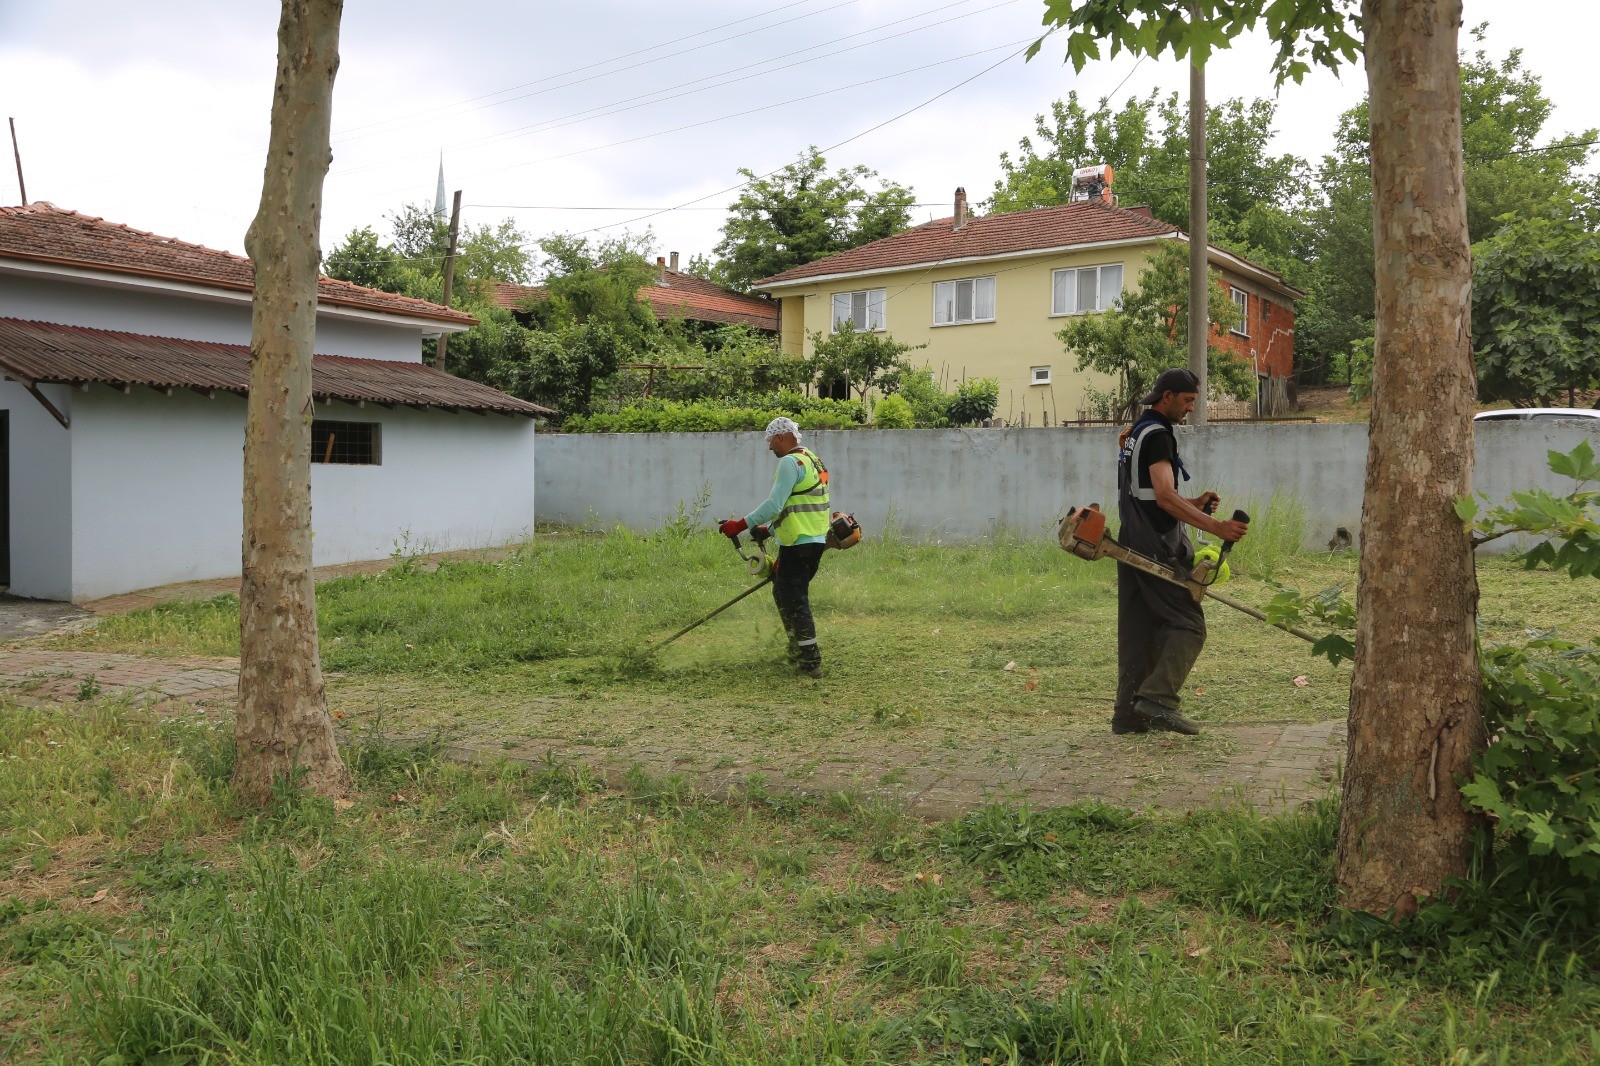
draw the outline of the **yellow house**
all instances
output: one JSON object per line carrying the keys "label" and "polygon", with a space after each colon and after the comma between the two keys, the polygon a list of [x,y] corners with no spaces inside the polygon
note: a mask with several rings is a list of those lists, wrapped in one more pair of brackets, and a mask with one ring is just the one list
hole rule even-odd
{"label": "yellow house", "polygon": [[[758,281],[755,287],[780,301],[780,342],[785,353],[812,355],[811,332],[830,334],[836,323],[848,321],[858,330],[885,331],[899,342],[928,345],[910,356],[912,363],[927,363],[947,390],[966,378],[991,377],[999,382],[998,416],[1012,423],[1045,424],[1088,416],[1087,385],[1106,393],[1113,383],[1106,376],[1075,370],[1076,362],[1055,335],[1070,317],[1115,307],[1125,288],[1135,285],[1149,257],[1163,241],[1188,241],[1179,228],[1153,218],[1148,208],[1121,208],[1099,199],[1000,215],[969,217],[964,189],[956,190],[955,214]],[[1223,344],[1254,364],[1260,377],[1288,374],[1292,370],[1294,301],[1305,294],[1285,284],[1279,274],[1212,246],[1209,261],[1244,312],[1242,324]]]}

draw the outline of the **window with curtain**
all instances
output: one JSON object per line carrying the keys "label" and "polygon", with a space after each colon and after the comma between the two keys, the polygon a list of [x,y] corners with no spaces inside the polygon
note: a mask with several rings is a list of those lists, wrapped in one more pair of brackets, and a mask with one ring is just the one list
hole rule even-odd
{"label": "window with curtain", "polygon": [[993,321],[995,317],[995,277],[985,277],[936,283],[934,287],[934,324],[938,325]]}
{"label": "window with curtain", "polygon": [[832,298],[832,322],[835,327],[844,323],[850,323],[858,331],[883,331],[886,327],[886,288],[835,293]]}
{"label": "window with curtain", "polygon": [[1052,315],[1071,315],[1109,310],[1119,306],[1123,283],[1123,264],[1106,264],[1095,266],[1057,270],[1052,272]]}

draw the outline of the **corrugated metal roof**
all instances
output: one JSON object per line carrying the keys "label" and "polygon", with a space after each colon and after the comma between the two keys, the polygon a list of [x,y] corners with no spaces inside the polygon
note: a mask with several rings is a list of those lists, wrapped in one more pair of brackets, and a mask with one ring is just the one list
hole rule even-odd
{"label": "corrugated metal roof", "polygon": [[[0,207],[0,257],[200,284],[247,293],[253,286],[253,264],[248,258],[136,229],[38,201],[24,206]],[[429,302],[321,276],[318,283],[318,303],[351,307],[469,327],[477,323],[473,316]]]}
{"label": "corrugated metal roof", "polygon": [[[246,394],[249,385],[250,351],[247,346],[154,336],[0,317],[0,370],[24,382],[77,385],[91,383],[171,389],[215,390]],[[421,364],[316,354],[313,360],[313,395],[317,399],[541,416],[555,413],[549,409]]]}

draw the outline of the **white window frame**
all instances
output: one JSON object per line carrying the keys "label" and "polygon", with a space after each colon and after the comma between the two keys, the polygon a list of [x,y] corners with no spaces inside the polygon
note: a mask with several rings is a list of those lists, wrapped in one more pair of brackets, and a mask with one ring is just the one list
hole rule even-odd
{"label": "white window frame", "polygon": [[[1051,366],[1033,366],[1030,370],[1030,386],[1039,386],[1050,385],[1052,382],[1052,373]],[[1042,371],[1043,376],[1040,375]]]}
{"label": "white window frame", "polygon": [[[990,275],[939,282],[933,284],[933,326],[939,327],[994,322],[996,318],[995,298],[996,276]],[[958,317],[961,304],[962,287],[967,287],[968,317]],[[989,314],[985,316],[979,314],[986,297]]]}
{"label": "white window frame", "polygon": [[847,320],[840,313],[840,301],[842,297],[852,305],[849,320],[858,332],[884,332],[886,328],[886,312],[887,292],[886,288],[834,292],[830,299],[830,332],[837,329],[839,323]]}
{"label": "white window frame", "polygon": [[[1051,273],[1051,317],[1068,317],[1081,314],[1098,313],[1120,307],[1126,280],[1125,264],[1119,262],[1087,265],[1080,267],[1053,269]],[[1095,307],[1082,309],[1077,307],[1080,284],[1078,277],[1079,272],[1095,271]],[[1102,299],[1107,287],[1105,273],[1109,270],[1115,271],[1117,296],[1109,302]],[[1063,290],[1057,279],[1069,274],[1071,278]],[[1067,300],[1057,300],[1058,290],[1061,290]]]}
{"label": "white window frame", "polygon": [[1250,337],[1249,326],[1249,312],[1250,292],[1236,287],[1230,287],[1230,295],[1234,304],[1240,311],[1240,323],[1230,330],[1232,334],[1246,337]]}

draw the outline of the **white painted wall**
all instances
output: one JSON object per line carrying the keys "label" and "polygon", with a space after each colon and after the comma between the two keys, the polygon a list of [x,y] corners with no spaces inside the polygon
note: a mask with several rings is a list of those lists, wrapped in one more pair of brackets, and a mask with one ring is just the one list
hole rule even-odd
{"label": "white painted wall", "polygon": [[[72,433],[70,598],[81,601],[173,582],[238,575],[240,554],[244,399],[221,395],[211,401],[192,393],[166,397],[146,389],[129,394],[99,386],[75,395]],[[382,465],[363,468],[312,464],[314,556],[317,565],[386,557],[407,533],[412,550],[442,550],[506,543],[531,533],[534,519],[534,427],[531,419],[437,412],[393,411],[336,404],[317,408],[319,417],[382,423]]]}
{"label": "white painted wall", "polygon": [[[835,506],[855,513],[870,535],[891,522],[906,534],[927,539],[968,540],[1008,530],[1046,538],[1069,506],[1095,502],[1115,506],[1115,428],[1077,428],[982,430],[834,431],[804,434],[829,468]],[[757,432],[738,434],[547,434],[540,440],[540,521],[552,523],[617,525],[643,530],[657,528],[707,483],[713,489],[706,516],[748,513],[770,490],[773,461]],[[1224,511],[1284,492],[1306,508],[1308,548],[1323,548],[1340,527],[1359,538],[1367,449],[1367,425],[1282,423],[1180,428],[1180,451],[1195,480],[1183,486],[1189,496],[1211,488],[1222,494]],[[1569,451],[1585,437],[1600,450],[1600,426],[1587,422],[1495,422],[1476,426],[1475,486],[1497,503],[1516,490],[1534,485],[1570,492],[1572,483],[1547,471],[1548,450]],[[1485,550],[1514,547],[1508,538]]]}
{"label": "white painted wall", "polygon": [[[0,379],[0,409],[9,412],[10,594],[37,599],[69,599],[72,580],[71,537],[71,451],[75,439],[18,383]],[[41,391],[70,419],[75,414],[72,391],[62,386],[41,386]]]}
{"label": "white painted wall", "polygon": [[[177,295],[156,290],[136,290],[0,273],[0,317],[19,318],[165,337],[249,345],[251,330],[251,307],[248,293],[239,293],[236,300],[209,299]],[[319,315],[315,351],[320,354],[420,363],[422,332],[418,327],[338,318],[326,309]]]}

